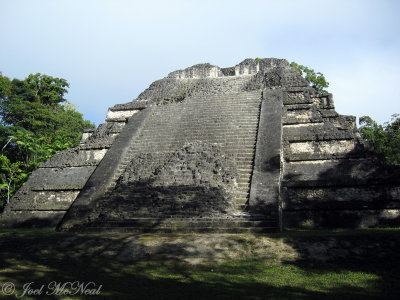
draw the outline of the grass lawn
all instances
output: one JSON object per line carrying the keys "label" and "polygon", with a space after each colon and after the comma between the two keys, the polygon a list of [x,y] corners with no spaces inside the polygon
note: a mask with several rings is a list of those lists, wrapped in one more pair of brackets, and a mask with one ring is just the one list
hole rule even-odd
{"label": "grass lawn", "polygon": [[[98,298],[121,299],[400,299],[400,229],[336,231],[290,231],[272,234],[202,234],[180,235],[145,234],[83,234],[61,233],[48,230],[0,230],[0,286],[10,281],[17,288],[10,300],[23,293],[23,286],[32,282],[29,291],[42,294],[27,296],[22,299],[38,299],[53,291],[48,284],[54,283],[77,282],[86,284],[93,282],[92,288],[100,288]],[[70,288],[65,295],[46,295],[50,299],[85,299],[94,297],[78,295],[68,296],[76,289]]]}

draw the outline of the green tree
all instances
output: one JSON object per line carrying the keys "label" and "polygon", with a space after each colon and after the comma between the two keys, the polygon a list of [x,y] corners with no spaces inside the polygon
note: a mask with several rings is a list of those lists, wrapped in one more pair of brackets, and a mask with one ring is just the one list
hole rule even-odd
{"label": "green tree", "polygon": [[78,145],[84,128],[93,128],[94,124],[84,120],[82,115],[65,98],[69,84],[65,79],[57,78],[38,73],[29,75],[25,80],[15,79],[11,80],[0,73],[0,147],[1,151],[0,168],[0,196],[6,203],[19,187],[25,182],[32,171],[58,151]]}
{"label": "green tree", "polygon": [[374,146],[374,150],[378,156],[386,166],[393,166],[400,167],[400,114],[393,114],[390,122],[387,122],[382,125],[378,124],[372,118],[368,116],[364,116],[359,119],[360,129],[361,134],[364,139],[369,142]]}
{"label": "green tree", "polygon": [[3,197],[0,198],[0,207],[3,207],[4,204],[8,203],[11,197],[22,184],[26,181],[29,174],[23,170],[23,163],[19,161],[13,163],[4,155],[0,155],[0,191]]}
{"label": "green tree", "polygon": [[325,88],[329,87],[329,82],[327,82],[323,74],[319,72],[316,72],[312,69],[302,65],[297,64],[297,63],[292,61],[291,66],[295,68],[318,92],[327,93],[327,89],[326,91]]}
{"label": "green tree", "polygon": [[38,73],[34,75],[30,74],[24,81],[24,82],[31,92],[32,91],[35,97],[35,101],[42,103],[40,104],[51,105],[66,102],[64,96],[68,91],[67,89],[69,86],[68,82],[64,79],[60,78],[56,78]]}

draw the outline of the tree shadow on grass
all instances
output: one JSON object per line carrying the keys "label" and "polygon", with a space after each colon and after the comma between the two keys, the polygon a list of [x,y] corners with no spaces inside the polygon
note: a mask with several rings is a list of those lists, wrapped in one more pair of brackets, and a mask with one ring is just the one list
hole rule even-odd
{"label": "tree shadow on grass", "polygon": [[[179,243],[166,242],[162,247],[174,246],[168,251],[153,251],[150,246],[142,244],[137,256],[127,259],[118,254],[120,250],[128,249],[129,243],[138,241],[140,235],[100,235],[61,233],[45,233],[3,234],[0,241],[1,282],[13,282],[21,294],[24,283],[33,282],[32,287],[46,286],[53,281],[62,283],[69,282],[94,283],[96,288],[102,285],[100,297],[114,299],[318,299],[397,299],[397,287],[400,281],[399,270],[400,256],[397,251],[400,241],[400,232],[354,236],[338,235],[271,235],[279,238],[284,237],[285,243],[292,246],[299,255],[296,259],[277,264],[268,259],[252,256],[234,260],[227,260],[221,263],[205,263],[197,265],[189,265],[183,258],[191,245],[191,240],[183,240]],[[327,260],[321,260],[321,251],[326,253]],[[48,299],[57,299],[56,295],[49,295]],[[358,279],[363,274],[372,275]],[[343,281],[342,276],[351,278]],[[200,253],[193,252],[194,257]],[[348,252],[341,256],[342,251]],[[105,255],[113,252],[117,254]]]}

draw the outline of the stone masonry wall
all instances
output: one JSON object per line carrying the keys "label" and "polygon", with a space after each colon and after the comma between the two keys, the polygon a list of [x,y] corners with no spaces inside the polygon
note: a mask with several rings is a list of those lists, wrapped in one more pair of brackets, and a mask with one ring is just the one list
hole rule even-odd
{"label": "stone masonry wall", "polygon": [[380,225],[394,225],[399,221],[400,211],[399,183],[385,170],[380,167],[378,162],[370,152],[370,146],[364,143],[356,128],[354,116],[341,116],[335,112],[332,95],[316,93],[312,88],[289,88],[284,100],[283,115],[283,152],[284,162],[281,195],[283,210],[283,222],[286,227],[366,227]]}

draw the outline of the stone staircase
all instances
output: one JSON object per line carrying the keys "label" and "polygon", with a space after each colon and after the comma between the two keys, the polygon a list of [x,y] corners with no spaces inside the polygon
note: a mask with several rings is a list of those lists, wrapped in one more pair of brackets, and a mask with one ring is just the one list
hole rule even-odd
{"label": "stone staircase", "polygon": [[[122,173],[129,161],[140,155],[153,154],[157,156],[166,155],[170,152],[183,147],[189,143],[198,142],[213,144],[218,144],[223,153],[236,163],[238,174],[236,191],[234,197],[235,213],[230,215],[214,215],[197,217],[192,215],[170,215],[166,209],[160,216],[156,214],[145,217],[140,215],[136,217],[134,212],[127,218],[118,221],[104,219],[93,222],[81,230],[90,231],[145,232],[249,232],[268,232],[277,231],[279,227],[278,221],[273,218],[249,214],[246,210],[248,203],[255,152],[261,101],[261,91],[254,91],[219,95],[197,96],[188,98],[181,102],[153,107],[138,135],[129,146],[125,157],[120,159],[120,163],[112,181],[117,181],[116,175]],[[121,203],[123,210],[129,210],[129,199],[127,204]],[[138,195],[130,195],[131,202]],[[140,187],[137,193],[141,194]]]}
{"label": "stone staircase", "polygon": [[238,210],[244,210],[248,199],[258,125],[259,109],[261,101],[261,95],[260,91],[219,95],[191,97],[180,103],[176,103],[155,107],[140,134],[131,146],[129,152],[131,156],[143,153],[165,153],[175,149],[181,149],[185,144],[195,141],[199,141],[212,144],[218,144],[224,152],[236,162],[239,174],[237,191],[235,197],[236,206]]}

